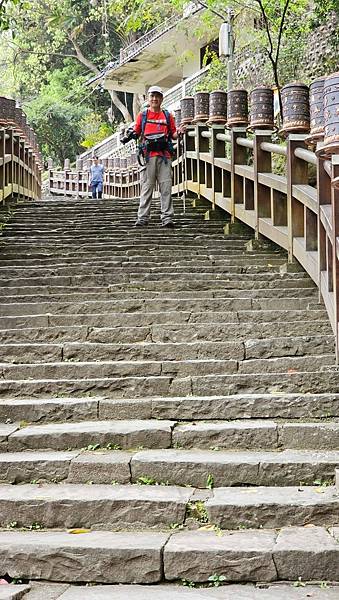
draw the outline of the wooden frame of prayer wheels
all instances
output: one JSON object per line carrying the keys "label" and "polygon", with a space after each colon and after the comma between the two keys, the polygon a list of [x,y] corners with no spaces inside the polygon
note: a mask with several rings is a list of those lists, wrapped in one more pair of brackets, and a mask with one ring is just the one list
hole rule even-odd
{"label": "wooden frame of prayer wheels", "polygon": [[180,100],[181,109],[181,123],[184,124],[188,125],[189,124],[193,121],[194,117],[194,98],[192,97],[185,97]]}
{"label": "wooden frame of prayer wheels", "polygon": [[310,86],[310,94],[309,98],[310,102],[310,133],[306,140],[306,142],[312,145],[316,144],[318,141],[322,141],[324,137],[324,89],[325,77],[321,77],[312,82]]}
{"label": "wooden frame of prayer wheels", "polygon": [[210,93],[209,104],[209,115],[208,124],[225,124],[227,121],[227,93],[222,90],[215,90]]}
{"label": "wooden frame of prayer wheels", "polygon": [[194,116],[193,123],[204,122],[208,121],[209,117],[209,92],[197,92],[194,97]]}
{"label": "wooden frame of prayer wheels", "polygon": [[321,149],[321,152],[327,156],[331,156],[333,154],[339,154],[339,71],[325,78],[324,87],[324,145]]}
{"label": "wooden frame of prayer wheels", "polygon": [[181,123],[182,117],[182,113],[181,109],[176,109],[174,112],[174,116],[176,127],[179,127]]}
{"label": "wooden frame of prayer wheels", "polygon": [[251,95],[250,125],[251,130],[257,130],[264,129],[273,130],[275,126],[274,123],[274,93],[272,88],[266,87],[259,87],[252,90]]}
{"label": "wooden frame of prayer wheels", "polygon": [[284,86],[281,91],[283,118],[283,126],[280,132],[283,135],[287,135],[291,133],[308,133],[310,129],[310,117],[309,94],[309,89],[306,84],[295,82]]}
{"label": "wooden frame of prayer wheels", "polygon": [[242,89],[233,89],[228,92],[227,103],[227,126],[232,128],[233,127],[240,127],[248,125],[248,94],[246,90]]}

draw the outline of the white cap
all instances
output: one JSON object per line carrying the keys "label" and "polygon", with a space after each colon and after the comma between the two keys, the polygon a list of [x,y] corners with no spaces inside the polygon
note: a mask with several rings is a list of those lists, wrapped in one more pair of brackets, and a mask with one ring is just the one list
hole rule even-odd
{"label": "white cap", "polygon": [[151,86],[148,90],[148,94],[153,93],[158,93],[162,95],[163,97],[163,89],[162,91],[161,87],[154,85],[155,86]]}

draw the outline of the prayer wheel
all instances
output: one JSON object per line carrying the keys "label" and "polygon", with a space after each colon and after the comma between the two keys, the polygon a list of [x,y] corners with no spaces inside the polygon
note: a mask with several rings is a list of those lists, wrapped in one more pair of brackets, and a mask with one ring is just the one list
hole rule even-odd
{"label": "prayer wheel", "polygon": [[82,171],[83,169],[83,160],[81,159],[77,159],[76,162],[76,170],[78,171]]}
{"label": "prayer wheel", "polygon": [[15,101],[4,97],[0,97],[0,126],[14,126],[16,122]]}
{"label": "prayer wheel", "polygon": [[191,123],[194,118],[194,98],[192,97],[185,97],[180,101],[181,107],[181,123],[187,125]]}
{"label": "prayer wheel", "polygon": [[251,130],[269,129],[270,130],[274,129],[274,94],[272,89],[268,87],[259,87],[252,90],[251,95],[250,125]]}
{"label": "prayer wheel", "polygon": [[64,161],[64,170],[70,170],[70,159],[66,158]]}
{"label": "prayer wheel", "polygon": [[323,140],[324,136],[324,89],[325,77],[321,77],[312,82],[310,86],[310,94],[309,98],[310,104],[310,133],[306,140],[309,144],[315,144],[319,141]]}
{"label": "prayer wheel", "polygon": [[228,91],[227,112],[227,126],[232,128],[233,127],[240,127],[248,125],[248,95],[246,90],[242,89],[236,89]]}
{"label": "prayer wheel", "polygon": [[220,90],[216,90],[210,93],[209,112],[209,117],[208,124],[225,124],[227,121],[227,92]]}
{"label": "prayer wheel", "polygon": [[283,135],[287,135],[291,133],[308,133],[310,128],[309,87],[302,83],[296,82],[287,85],[283,87],[281,92],[283,117],[283,126],[280,131]]}
{"label": "prayer wheel", "polygon": [[175,122],[177,129],[180,126],[181,122],[181,109],[177,109],[174,112],[174,116]]}
{"label": "prayer wheel", "polygon": [[209,92],[197,92],[194,97],[194,118],[193,122],[197,123],[200,122],[204,122],[208,121],[209,117]]}
{"label": "prayer wheel", "polygon": [[339,153],[339,71],[326,78],[324,84],[324,145],[321,150],[328,156]]}
{"label": "prayer wheel", "polygon": [[122,169],[126,169],[128,165],[127,164],[127,157],[126,159],[125,157],[120,159],[120,168]]}

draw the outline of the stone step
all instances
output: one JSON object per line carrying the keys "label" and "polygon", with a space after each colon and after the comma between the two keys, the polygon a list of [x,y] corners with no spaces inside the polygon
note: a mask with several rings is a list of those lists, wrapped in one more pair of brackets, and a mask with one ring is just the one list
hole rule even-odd
{"label": "stone step", "polygon": [[[127,299],[178,299],[182,298],[186,299],[188,294],[187,290],[168,291],[166,290],[144,290],[135,286],[136,289],[123,291],[111,289],[103,292],[97,292],[53,294],[53,302],[68,302],[105,301]],[[293,288],[261,289],[237,289],[227,288],[227,298],[249,298],[253,299],[260,298],[276,298],[277,302],[281,298],[297,297],[309,300],[317,299],[317,292],[312,288],[303,288],[297,289]],[[45,302],[52,298],[50,294],[42,293],[44,294],[24,295],[7,295],[1,297],[2,303],[22,303]],[[226,294],[224,289],[212,289],[200,289],[192,290],[197,300],[208,298],[224,298]],[[202,287],[206,288],[205,283]]]}
{"label": "stone step", "polygon": [[254,363],[248,359],[269,359],[275,357],[304,356],[312,352],[312,356],[334,353],[334,336],[310,336],[308,337],[273,338],[273,340],[248,340],[244,342],[200,342],[156,343],[144,341],[133,344],[122,343],[118,344],[85,342],[81,343],[72,342],[62,344],[30,343],[0,343],[0,352],[3,362],[18,363],[77,361],[146,360],[186,360],[209,359],[222,360],[231,359],[239,361],[248,360],[250,366]]}
{"label": "stone step", "polygon": [[[12,577],[20,577],[26,579],[37,579],[56,581],[69,581],[70,576],[74,582],[129,583],[156,583],[162,580],[162,551],[169,537],[169,533],[139,532],[125,532],[119,533],[96,531],[76,536],[66,532],[23,532],[9,531],[0,533],[0,561],[4,570]],[[65,565],[73,565],[65,569]]]}
{"label": "stone step", "polygon": [[120,530],[128,528],[161,528],[180,525],[199,526],[199,518],[223,529],[274,528],[285,526],[323,525],[329,527],[336,523],[339,506],[339,499],[334,486],[298,487],[282,487],[216,488],[207,494],[205,502],[201,500],[203,496],[194,489],[164,485],[118,485],[113,480],[113,485],[56,484],[0,485],[0,528],[30,528],[34,522],[41,528],[68,528],[83,527],[101,530]]}
{"label": "stone step", "polygon": [[293,527],[282,529],[278,532],[271,530],[225,532],[221,537],[212,532],[180,532],[171,536],[164,549],[164,574],[166,580],[187,579],[196,582],[207,582],[211,573],[225,574],[227,581],[271,581],[280,580],[297,581],[300,576],[307,580],[339,580],[339,545],[326,529],[321,527],[303,528]]}
{"label": "stone step", "polygon": [[313,372],[336,365],[334,354],[316,354],[318,355],[294,356],[245,360],[239,360],[228,358],[208,358],[169,360],[128,359],[114,360],[94,360],[81,362],[76,360],[67,359],[63,361],[24,363],[0,363],[0,371],[2,380],[37,380],[41,379],[52,380],[71,380],[84,378],[93,379],[133,377],[145,377],[168,376],[173,378],[184,377],[194,377],[197,372],[200,376],[229,375],[250,375],[257,376],[264,371],[265,375],[270,374],[285,373],[283,374]]}
{"label": "stone step", "polygon": [[[3,567],[11,576],[29,579],[49,579],[56,582],[68,581],[70,571],[64,567],[65,560],[73,564],[76,555],[76,567],[72,567],[72,581],[77,582],[122,583],[156,583],[162,580],[173,581],[185,579],[195,582],[208,582],[209,577],[215,573],[224,575],[227,582],[274,581],[280,580],[297,581],[301,573],[304,580],[335,581],[339,579],[338,545],[333,536],[322,527],[303,528],[293,527],[277,530],[253,530],[224,532],[221,537],[210,531],[180,532],[173,534],[165,533],[121,532],[117,533],[94,531],[80,535],[73,535],[67,532],[35,531],[16,532],[10,531],[0,533],[0,556]],[[107,564],[115,567],[107,569]]]}
{"label": "stone step", "polygon": [[[273,298],[252,299],[248,298],[231,298],[226,296],[222,298],[202,298],[195,300],[191,298],[171,299],[160,298],[148,299],[146,303],[144,299],[131,299],[85,302],[77,303],[59,302],[15,303],[0,303],[0,315],[5,316],[18,316],[40,314],[85,314],[115,312],[144,312],[187,311],[202,312],[206,310],[218,312],[256,310],[277,310],[277,301]],[[278,304],[280,310],[304,310],[311,304],[305,298],[291,297],[293,298],[280,298]],[[318,310],[322,305],[313,304]]]}
{"label": "stone step", "polygon": [[0,398],[25,398],[40,397],[70,396],[101,395],[112,399],[132,397],[139,398],[150,396],[179,396],[183,395],[206,396],[230,395],[240,393],[252,394],[267,393],[314,393],[315,388],[319,394],[332,393],[332,389],[338,389],[338,373],[334,366],[317,371],[297,372],[292,368],[290,372],[221,375],[216,374],[199,376],[173,377],[173,374],[143,377],[139,376],[107,377],[99,379],[91,379],[85,375],[86,379],[15,379],[0,379]]}
{"label": "stone step", "polygon": [[[330,331],[326,310],[320,309],[318,310],[279,310],[211,312],[213,311],[197,312],[180,311],[119,313],[114,311],[107,314],[97,314],[93,313],[61,315],[48,314],[0,317],[0,335],[5,335],[4,330],[8,327],[8,341],[12,340],[10,329],[22,329],[22,334],[28,340],[38,339],[40,335],[43,336],[43,328],[39,332],[34,330],[41,328],[86,326],[99,328],[106,327],[123,328],[134,327],[135,341],[141,340],[136,329],[153,325],[168,324],[172,326],[176,323],[193,323],[197,324],[210,323],[216,325],[237,323],[240,330],[239,324],[253,321],[257,323],[277,323],[283,321],[289,323],[303,322],[307,323],[311,321],[319,325],[323,322]],[[25,334],[25,329],[29,329],[28,335]],[[54,335],[56,340],[59,335]]]}
{"label": "stone step", "polygon": [[336,524],[339,511],[339,496],[334,486],[319,486],[313,487],[299,486],[297,487],[239,487],[215,488],[212,495],[204,504],[210,522],[223,529],[276,528],[287,526],[324,525],[328,527]]}
{"label": "stone step", "polygon": [[[50,600],[146,600],[194,600],[307,600],[311,598],[315,600],[337,600],[338,594],[338,586],[330,584],[301,584],[297,587],[290,583],[264,584],[256,586],[252,584],[233,584],[221,585],[216,587],[209,582],[209,587],[200,587],[192,590],[193,582],[188,582],[178,585],[174,583],[151,585],[121,585],[71,586],[64,584],[41,584],[32,581],[29,586],[32,591],[26,596],[27,600],[39,600],[46,599],[46,594],[54,592],[61,595],[52,596]],[[18,596],[10,596],[4,600],[15,600]],[[6,586],[15,589],[21,586]],[[38,592],[42,596],[36,596]]]}
{"label": "stone step", "polygon": [[289,486],[314,485],[316,481],[331,484],[334,480],[335,469],[339,459],[339,451],[309,451],[296,450],[274,451],[227,451],[167,449],[133,451],[111,450],[99,448],[95,451],[84,450],[62,451],[37,451],[3,452],[0,456],[0,481],[15,484],[24,483],[57,482],[105,484],[120,483],[137,483],[141,480],[151,485],[160,484],[201,488],[249,486]]}
{"label": "stone step", "polygon": [[142,284],[134,284],[118,283],[109,285],[95,286],[80,286],[75,285],[69,286],[28,286],[16,287],[6,286],[0,290],[0,296],[39,296],[43,295],[48,296],[72,294],[103,294],[122,291],[136,291],[140,290],[152,292],[189,291],[201,290],[212,291],[231,289],[238,290],[254,291],[260,289],[288,290],[292,288],[296,290],[307,288],[311,290],[312,288],[307,279],[294,280],[290,279],[283,279],[276,281],[265,280],[259,281],[231,280],[227,279],[212,279],[204,281],[188,282],[183,281],[175,282],[168,282],[146,281]]}
{"label": "stone step", "polygon": [[171,485],[191,485],[195,487],[204,487],[213,485],[217,487],[250,485],[291,486],[297,485],[302,482],[306,485],[311,485],[317,480],[333,482],[335,465],[339,458],[339,453],[335,451],[327,451],[323,452],[315,451],[288,450],[277,452],[264,451],[260,452],[196,450],[168,449],[166,450],[145,450],[133,455],[131,462],[132,481],[136,482],[140,477],[148,477],[158,482],[167,482]]}
{"label": "stone step", "polygon": [[[44,327],[22,327],[18,329],[0,329],[0,342],[17,343],[31,342],[36,343],[42,343],[85,342],[99,344],[130,344],[144,342],[164,344],[215,343],[225,343],[225,339],[233,343],[247,343],[246,349],[248,358],[255,353],[270,356],[270,352],[274,353],[273,334],[272,322],[264,322],[252,327],[249,321],[238,325],[235,313],[232,321],[226,322],[222,325],[202,323],[192,321],[188,324],[178,318],[175,326],[166,322],[166,318],[162,324],[155,323],[148,326],[118,326],[109,327],[104,324],[111,321],[112,317],[102,316],[100,326],[95,326],[100,320],[101,315],[59,316],[42,316],[33,317],[35,323],[41,323]],[[298,347],[293,344],[293,333],[299,338],[333,338],[330,325],[327,320],[313,321],[309,320],[305,321],[296,321],[293,329],[293,321],[275,322],[275,330],[277,338],[283,340],[281,348],[286,350],[287,355],[298,354]],[[14,317],[22,325],[27,321],[29,325],[31,316]],[[70,326],[53,326],[59,323],[72,323],[72,321],[85,324]],[[153,315],[149,316],[144,314],[139,315],[145,323],[154,319]],[[134,322],[138,320],[136,315],[131,315],[127,322]],[[327,347],[331,351],[331,343],[325,344],[323,348]],[[272,351],[270,351],[268,340],[272,341]],[[249,338],[253,340],[253,349],[250,347]],[[254,340],[261,340],[262,344],[258,343],[254,343]],[[3,320],[6,325],[9,320]],[[316,353],[318,344],[314,347]],[[121,323],[125,322],[122,317]]]}
{"label": "stone step", "polygon": [[4,439],[1,447],[7,447],[9,451],[45,448],[59,450],[70,448],[81,448],[98,444],[102,447],[109,445],[122,449],[141,447],[150,448],[189,448],[224,449],[300,449],[333,450],[339,448],[339,422],[283,422],[257,419],[210,422],[191,422],[183,424],[157,419],[122,420],[106,420],[83,421],[68,423],[51,423],[40,425],[23,425],[20,429],[15,425],[2,425]]}
{"label": "stone step", "polygon": [[203,420],[252,419],[328,419],[332,417],[339,417],[339,394],[241,394],[233,396],[180,397],[146,398],[137,399],[131,398],[111,400],[99,397],[69,398],[59,397],[32,399],[2,399],[0,406],[0,422],[7,423],[24,421],[24,423],[95,420],[118,420],[133,419],[137,416],[141,419],[161,419],[185,422],[191,421],[193,415],[195,421]]}
{"label": "stone step", "polygon": [[[41,528],[93,528],[99,530],[120,530],[128,528],[165,528],[174,523],[184,524],[187,504],[194,495],[194,489],[169,486],[127,485],[81,485],[75,484],[51,485],[31,484],[15,486],[8,485],[0,485],[0,528],[17,528],[28,527],[37,522]],[[332,500],[327,493],[328,503]]]}
{"label": "stone step", "polygon": [[[131,449],[140,447],[155,448],[170,448],[172,440],[172,429],[175,423],[170,421],[150,420],[145,420],[89,421],[82,421],[78,423],[55,423],[43,425],[30,425],[19,428],[7,437],[8,442],[7,447],[10,452],[28,449],[39,449],[43,448],[61,450],[86,447],[99,444],[102,448],[108,446],[112,449]],[[4,441],[1,446],[4,447]]]}

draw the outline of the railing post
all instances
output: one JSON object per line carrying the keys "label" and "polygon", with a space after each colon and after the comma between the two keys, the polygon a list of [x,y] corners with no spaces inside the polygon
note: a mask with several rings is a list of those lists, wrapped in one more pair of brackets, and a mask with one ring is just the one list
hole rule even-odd
{"label": "railing post", "polygon": [[[332,213],[332,254],[333,264],[332,268],[333,276],[334,311],[335,336],[336,346],[336,360],[338,365],[339,359],[339,257],[338,259],[339,251],[339,244],[337,244],[337,239],[339,242],[339,188],[332,185],[331,193]],[[335,178],[339,178],[339,155],[332,155],[332,182]]]}
{"label": "railing post", "polygon": [[293,185],[298,184],[308,184],[308,166],[306,162],[295,156],[295,148],[306,148],[304,134],[290,134],[288,138],[287,147],[287,212],[288,234],[288,261],[293,262],[293,237],[304,237],[304,205],[293,198]]}
{"label": "railing post", "polygon": [[238,145],[236,141],[238,137],[247,137],[247,131],[245,127],[234,127],[231,131],[231,222],[235,223],[235,208],[236,200],[238,196],[242,197],[243,189],[243,183],[242,178],[238,178],[235,172],[236,165],[245,165],[247,161],[247,149]]}
{"label": "railing post", "polygon": [[225,142],[217,139],[217,133],[223,133],[225,129],[224,125],[213,124],[211,130],[212,134],[211,141],[212,169],[212,179],[213,201],[213,209],[215,209],[215,197],[216,187],[218,190],[222,190],[222,173],[220,168],[216,173],[215,158],[226,158],[226,151]]}
{"label": "railing post", "polygon": [[201,135],[203,131],[208,131],[208,125],[198,124],[196,126],[196,142],[197,164],[197,174],[198,192],[198,196],[200,200],[200,191],[201,185],[206,183],[205,162],[200,160],[200,153],[205,152],[209,152],[209,139],[205,138]]}
{"label": "railing post", "polygon": [[271,192],[270,188],[263,186],[259,183],[259,173],[272,173],[272,153],[261,150],[261,144],[264,142],[271,142],[272,132],[268,131],[255,130],[254,135],[253,153],[254,165],[254,195],[253,199],[255,215],[255,238],[259,239],[259,221],[260,217],[269,217],[271,214]]}

